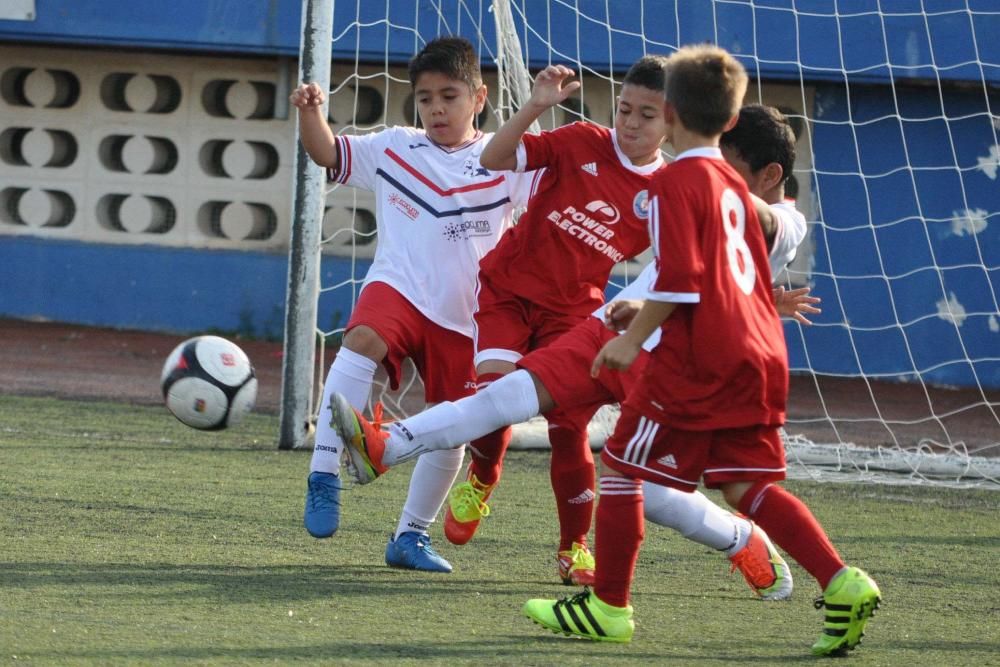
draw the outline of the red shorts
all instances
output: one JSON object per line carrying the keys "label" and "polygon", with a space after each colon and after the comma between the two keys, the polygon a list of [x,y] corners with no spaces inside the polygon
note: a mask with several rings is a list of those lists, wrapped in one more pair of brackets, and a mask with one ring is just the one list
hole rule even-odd
{"label": "red shorts", "polygon": [[717,488],[726,482],[747,481],[779,481],[785,478],[785,456],[778,426],[756,426],[708,431],[689,431],[671,428],[656,422],[632,409],[626,403],[612,435],[601,454],[602,463],[626,475],[686,491],[695,490],[701,478],[707,488]]}
{"label": "red shorts", "polygon": [[475,366],[487,360],[501,360],[515,363],[530,351],[544,347],[571,329],[583,320],[581,316],[558,313],[525,300],[511,292],[491,285],[480,271],[477,288],[477,309],[473,316],[475,353]]}
{"label": "red shorts", "polygon": [[644,350],[626,373],[602,367],[597,379],[591,377],[590,370],[593,361],[604,344],[617,336],[595,317],[589,317],[543,349],[531,352],[517,363],[518,367],[528,370],[540,380],[559,408],[565,411],[574,411],[578,408],[591,407],[595,410],[604,405],[623,401],[631,388],[640,376],[650,354]]}
{"label": "red shorts", "polygon": [[426,402],[431,403],[454,400],[475,394],[475,375],[472,340],[466,336],[433,323],[421,313],[402,295],[386,283],[373,282],[363,288],[347,326],[347,330],[363,325],[373,329],[388,346],[388,352],[382,362],[388,374],[391,388],[396,391],[399,387],[402,361],[408,357],[412,359],[424,384]]}

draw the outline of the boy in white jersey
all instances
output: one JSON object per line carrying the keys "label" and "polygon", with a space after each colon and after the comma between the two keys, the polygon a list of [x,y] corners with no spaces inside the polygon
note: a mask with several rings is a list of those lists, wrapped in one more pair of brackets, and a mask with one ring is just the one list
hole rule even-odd
{"label": "boy in white jersey", "polygon": [[[471,314],[475,303],[474,288],[479,262],[511,224],[513,209],[526,204],[531,177],[490,171],[481,167],[478,157],[490,137],[477,130],[474,121],[485,105],[486,95],[475,50],[465,38],[447,37],[432,40],[410,61],[409,75],[423,129],[395,127],[363,136],[334,136],[321,110],[326,96],[317,83],[303,84],[294,91],[289,100],[299,110],[300,138],[311,159],[329,169],[330,180],[375,192],[378,241],[375,256],[325,384],[308,483],[304,521],[308,533],[319,538],[332,536],[339,526],[340,458],[342,443],[331,425],[330,396],[341,393],[357,410],[365,407],[378,363],[384,364],[393,389],[398,388],[401,363],[411,357],[425,385],[425,399],[430,403],[461,398],[474,392]],[[386,563],[392,566],[450,573],[452,566],[432,549],[427,529],[436,516],[461,464],[463,452],[460,448],[420,462],[414,471],[409,494],[398,528],[386,547]]]}
{"label": "boy in white jersey", "polygon": [[[372,455],[374,473],[429,451],[471,439],[491,428],[519,422],[558,406],[570,409],[589,405],[593,411],[601,405],[621,401],[644,364],[646,355],[628,374],[605,370],[596,379],[589,376],[590,362],[607,341],[630,320],[650,291],[656,268],[651,264],[607,306],[601,306],[586,320],[548,346],[519,359],[519,370],[501,379],[473,397],[453,403],[444,403],[390,427],[382,456]],[[687,493],[648,483],[644,487],[647,520],[678,530],[689,539],[724,552],[742,573],[754,591],[766,600],[784,599],[790,595],[792,586],[789,570],[761,529],[717,506],[700,493]],[[804,238],[805,221],[801,214],[784,206],[782,185],[795,163],[794,138],[783,116],[768,107],[750,106],[740,116],[754,132],[738,131],[725,141],[728,153],[756,166],[745,174],[755,185],[754,193],[764,198],[758,207],[767,240],[774,243],[769,257],[773,272],[779,273],[794,256],[795,248],[778,242],[779,238]],[[788,292],[774,290],[780,312],[806,323],[805,314],[820,312],[813,305],[820,300],[808,295],[808,288]],[[346,406],[335,413],[344,430],[353,435],[355,426],[354,411]],[[348,452],[363,462],[363,447],[348,441]],[[658,331],[643,346],[647,352],[660,340]],[[356,462],[361,474],[372,472],[360,462]],[[376,437],[365,435],[365,443]]]}

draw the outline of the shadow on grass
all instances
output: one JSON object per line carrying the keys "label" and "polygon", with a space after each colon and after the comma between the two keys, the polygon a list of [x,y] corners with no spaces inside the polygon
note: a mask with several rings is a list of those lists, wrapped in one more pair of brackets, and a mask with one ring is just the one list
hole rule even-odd
{"label": "shadow on grass", "polygon": [[[5,588],[29,590],[53,587],[72,589],[86,588],[88,599],[134,597],[136,588],[148,589],[141,594],[150,602],[193,598],[192,588],[200,592],[195,597],[214,598],[230,603],[256,603],[264,600],[292,604],[327,598],[350,596],[368,598],[407,598],[436,595],[449,596],[474,595],[484,587],[481,579],[438,574],[416,573],[382,565],[330,566],[312,564],[288,566],[242,566],[201,564],[179,565],[172,563],[112,563],[77,565],[56,562],[36,562],[15,564],[0,564],[0,576]],[[499,580],[492,583],[503,588],[505,595],[536,597],[552,586],[533,586],[522,581],[510,582]]]}

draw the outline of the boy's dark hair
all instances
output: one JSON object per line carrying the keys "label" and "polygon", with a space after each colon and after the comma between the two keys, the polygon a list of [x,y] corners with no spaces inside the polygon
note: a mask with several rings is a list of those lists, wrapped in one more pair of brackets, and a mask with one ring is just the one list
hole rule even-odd
{"label": "boy's dark hair", "polygon": [[733,148],[740,157],[746,161],[752,171],[756,172],[771,163],[778,163],[783,169],[783,182],[791,176],[795,158],[795,135],[786,117],[776,108],[758,104],[751,104],[740,108],[739,119],[735,127],[722,135],[719,144]]}
{"label": "boy's dark hair", "polygon": [[646,55],[635,62],[627,72],[623,80],[623,85],[629,84],[643,87],[661,93],[665,91],[666,79],[666,69],[668,61],[667,56]]}
{"label": "boy's dark hair", "polygon": [[409,78],[411,87],[415,87],[419,75],[426,72],[435,72],[440,73],[452,79],[463,81],[474,91],[482,85],[482,78],[478,56],[473,46],[467,39],[460,37],[438,37],[427,43],[409,62]]}
{"label": "boy's dark hair", "polygon": [[666,99],[674,108],[682,124],[689,130],[703,136],[710,137],[720,134],[733,116],[738,112],[747,86],[748,78],[743,65],[722,48],[709,45],[683,47],[670,56],[667,68]]}

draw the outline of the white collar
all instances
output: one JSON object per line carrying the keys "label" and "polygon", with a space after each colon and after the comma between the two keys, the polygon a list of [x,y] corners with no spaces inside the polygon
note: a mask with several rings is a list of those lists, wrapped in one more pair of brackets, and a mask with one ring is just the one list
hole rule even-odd
{"label": "white collar", "polygon": [[680,154],[675,158],[675,162],[685,158],[703,157],[717,159],[723,159],[720,147],[698,147],[687,150]]}

